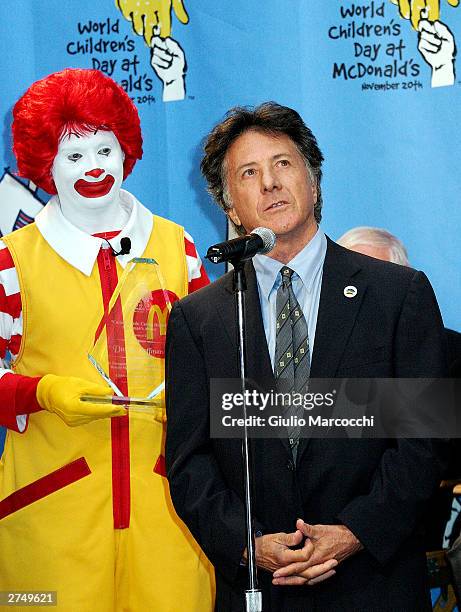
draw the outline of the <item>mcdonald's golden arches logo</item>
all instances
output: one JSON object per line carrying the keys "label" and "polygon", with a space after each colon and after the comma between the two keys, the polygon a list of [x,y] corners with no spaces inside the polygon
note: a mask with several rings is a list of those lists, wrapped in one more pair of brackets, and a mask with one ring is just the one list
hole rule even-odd
{"label": "mcdonald's golden arches logo", "polygon": [[179,299],[175,293],[167,290],[164,291],[159,289],[153,291],[141,299],[135,309],[133,317],[133,327],[134,333],[139,343],[151,356],[164,359],[165,355],[165,346],[166,330],[170,311],[173,303]]}

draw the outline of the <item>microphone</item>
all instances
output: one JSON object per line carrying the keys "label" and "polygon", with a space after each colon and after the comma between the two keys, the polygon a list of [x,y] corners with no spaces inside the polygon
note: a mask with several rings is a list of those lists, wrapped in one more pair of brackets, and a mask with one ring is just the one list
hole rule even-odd
{"label": "microphone", "polygon": [[244,261],[251,258],[257,254],[264,254],[272,250],[276,243],[276,237],[273,231],[267,228],[261,227],[256,227],[250,234],[210,246],[205,257],[215,264],[225,262]]}
{"label": "microphone", "polygon": [[131,249],[131,239],[126,236],[121,238],[120,243],[121,248],[119,252],[116,252],[112,245],[107,241],[111,249],[112,253],[112,254],[115,258],[116,256],[129,254]]}

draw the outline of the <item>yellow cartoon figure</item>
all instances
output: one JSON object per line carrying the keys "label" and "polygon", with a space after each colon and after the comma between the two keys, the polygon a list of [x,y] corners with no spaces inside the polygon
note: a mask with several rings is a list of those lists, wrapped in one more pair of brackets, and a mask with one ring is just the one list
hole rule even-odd
{"label": "yellow cartoon figure", "polygon": [[[391,0],[392,3],[398,5],[401,17],[411,21],[413,28],[418,31],[418,49],[426,62],[432,69],[431,87],[437,87],[453,85],[455,80],[455,63],[456,47],[454,37],[448,26],[440,21],[440,0]],[[448,4],[453,7],[459,6],[460,0],[447,0]]]}
{"label": "yellow cartoon figure", "polygon": [[151,65],[157,76],[163,82],[163,101],[171,101],[185,99],[185,76],[187,65],[184,52],[178,42],[171,37],[172,23],[172,10],[181,24],[188,24],[189,18],[183,0],[115,0],[115,4],[125,18],[131,22],[134,32],[142,37],[151,50]]}
{"label": "yellow cartoon figure", "polygon": [[[401,16],[406,19],[410,19],[413,26],[418,31],[419,22],[423,17],[422,12],[425,11],[426,19],[432,22],[439,20],[440,14],[440,0],[392,0],[390,1],[399,6]],[[447,0],[448,4],[454,7],[459,6],[459,0]]]}
{"label": "yellow cartoon figure", "polygon": [[143,36],[149,47],[154,33],[154,28],[158,28],[160,38],[166,38],[171,36],[171,9],[181,23],[186,24],[190,21],[184,5],[183,0],[116,0],[116,5],[122,13],[124,17],[132,22],[133,28],[136,34]]}

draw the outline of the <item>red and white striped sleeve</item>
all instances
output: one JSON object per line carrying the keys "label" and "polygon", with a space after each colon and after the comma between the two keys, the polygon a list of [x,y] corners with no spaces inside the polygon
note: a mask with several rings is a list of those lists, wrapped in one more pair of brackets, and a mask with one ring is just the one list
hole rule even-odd
{"label": "red and white striped sleeve", "polygon": [[185,231],[185,249],[188,272],[188,292],[190,293],[205,286],[210,282],[202,262],[198,254],[192,237]]}
{"label": "red and white striped sleeve", "polygon": [[0,239],[0,357],[3,361],[8,350],[13,357],[18,353],[22,335],[22,309],[18,278],[11,255],[4,243]]}
{"label": "red and white striped sleeve", "polygon": [[[22,308],[18,277],[11,255],[4,243],[0,240],[0,362],[4,366],[8,352],[12,359],[17,355],[21,341],[23,329]],[[0,424],[18,432],[24,432],[27,425],[27,414],[40,409],[36,400],[36,389],[39,379],[15,374],[7,367],[0,367]]]}

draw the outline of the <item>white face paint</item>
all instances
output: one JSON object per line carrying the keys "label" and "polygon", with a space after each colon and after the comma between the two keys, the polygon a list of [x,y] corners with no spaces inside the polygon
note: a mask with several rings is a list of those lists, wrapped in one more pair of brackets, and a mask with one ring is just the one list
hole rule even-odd
{"label": "white face paint", "polygon": [[87,218],[94,221],[98,218],[107,219],[110,214],[117,216],[116,210],[119,206],[119,199],[120,189],[123,178],[123,168],[124,154],[117,139],[112,132],[99,130],[94,133],[79,136],[74,133],[66,134],[60,141],[57,154],[54,160],[51,173],[54,180],[63,212],[67,218],[78,226],[82,227],[81,220]]}

